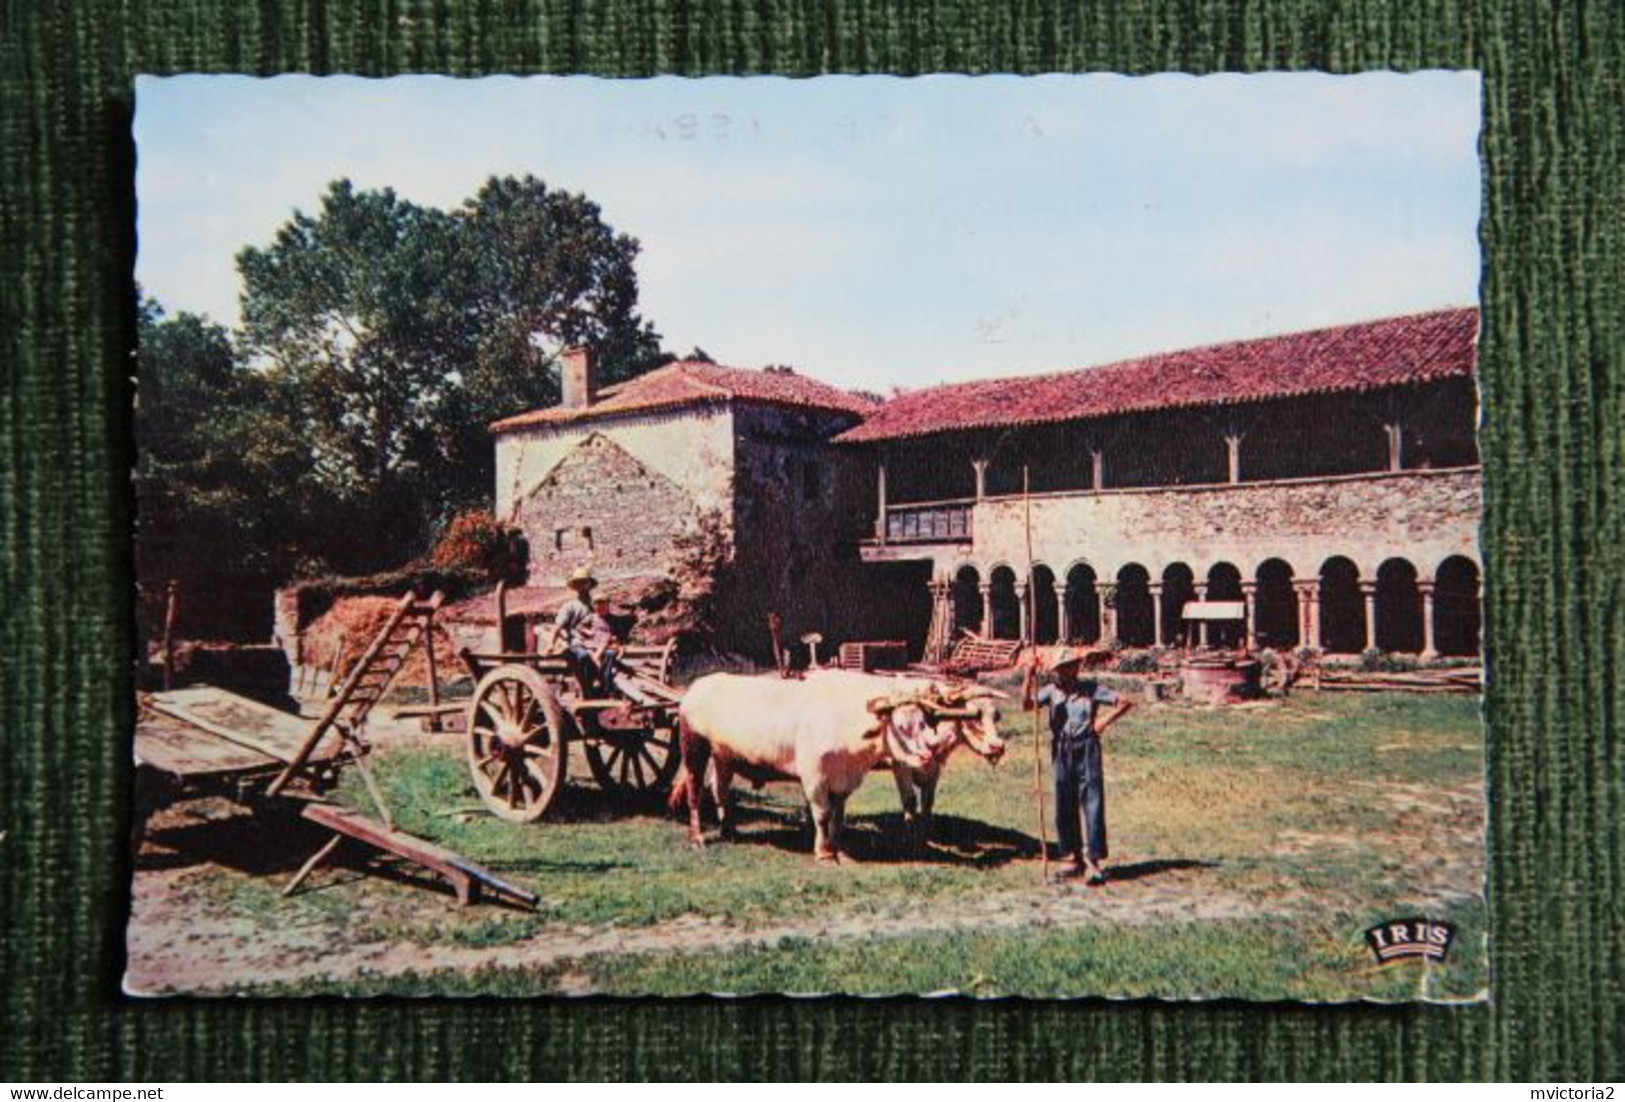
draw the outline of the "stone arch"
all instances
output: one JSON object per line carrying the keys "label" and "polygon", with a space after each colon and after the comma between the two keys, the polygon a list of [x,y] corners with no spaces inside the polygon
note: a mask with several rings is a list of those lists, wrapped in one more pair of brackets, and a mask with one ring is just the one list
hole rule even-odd
{"label": "stone arch", "polygon": [[1074,563],[1066,573],[1066,608],[1069,641],[1089,643],[1098,642],[1101,637],[1101,610],[1095,568],[1081,560]]}
{"label": "stone arch", "polygon": [[[1242,577],[1239,569],[1232,563],[1221,561],[1212,565],[1207,574],[1206,600],[1237,602],[1243,600]],[[1232,648],[1240,646],[1244,638],[1244,624],[1239,621],[1215,621],[1208,624],[1207,641],[1215,647]]]}
{"label": "stone arch", "polygon": [[1395,557],[1384,561],[1376,572],[1374,647],[1384,651],[1418,653],[1423,649],[1423,609],[1416,568],[1407,559]]}
{"label": "stone arch", "polygon": [[955,630],[962,628],[980,633],[982,628],[983,608],[980,586],[981,578],[975,564],[965,563],[958,567],[952,578],[951,593]]}
{"label": "stone arch", "polygon": [[1439,654],[1447,656],[1478,656],[1481,652],[1482,614],[1480,595],[1481,576],[1478,564],[1469,557],[1457,555],[1445,559],[1436,570],[1434,581],[1434,643]]}
{"label": "stone arch", "polygon": [[1128,563],[1118,571],[1115,598],[1117,637],[1125,644],[1131,646],[1150,646],[1154,641],[1154,608],[1149,586],[1150,576],[1145,567],[1137,563]]}
{"label": "stone arch", "polygon": [[1186,627],[1183,617],[1184,605],[1196,597],[1194,573],[1188,565],[1182,562],[1172,562],[1164,568],[1161,577],[1163,587],[1162,610],[1162,638],[1171,644],[1184,644],[1186,640]]}
{"label": "stone arch", "polygon": [[1032,641],[1038,644],[1052,644],[1059,641],[1059,610],[1053,569],[1044,564],[1036,564],[1033,569],[1031,588],[1029,597],[1032,620]]}
{"label": "stone arch", "polygon": [[1254,597],[1254,635],[1258,646],[1280,650],[1301,646],[1297,600],[1293,586],[1294,574],[1292,565],[1281,558],[1269,558],[1259,564],[1255,574],[1256,589]]}
{"label": "stone arch", "polygon": [[1343,556],[1334,556],[1323,562],[1320,573],[1320,647],[1330,653],[1358,653],[1366,647],[1366,632],[1364,600],[1359,584],[1359,570],[1352,560]]}
{"label": "stone arch", "polygon": [[990,630],[984,632],[994,639],[1017,639],[1020,635],[1020,607],[1016,589],[1017,579],[1015,571],[1007,565],[1001,564],[990,570],[992,624],[987,626]]}

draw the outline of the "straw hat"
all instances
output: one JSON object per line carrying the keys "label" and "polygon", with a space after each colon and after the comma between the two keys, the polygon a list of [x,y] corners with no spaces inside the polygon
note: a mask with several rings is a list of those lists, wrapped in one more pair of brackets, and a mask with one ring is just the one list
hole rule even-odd
{"label": "straw hat", "polygon": [[584,587],[590,589],[596,587],[597,583],[589,568],[584,565],[574,570],[568,578],[566,584],[572,588],[579,589]]}
{"label": "straw hat", "polygon": [[1098,646],[1064,647],[1059,650],[1049,664],[1051,670],[1056,671],[1070,667],[1076,668],[1085,664],[1092,664],[1110,655],[1110,651],[1106,648]]}

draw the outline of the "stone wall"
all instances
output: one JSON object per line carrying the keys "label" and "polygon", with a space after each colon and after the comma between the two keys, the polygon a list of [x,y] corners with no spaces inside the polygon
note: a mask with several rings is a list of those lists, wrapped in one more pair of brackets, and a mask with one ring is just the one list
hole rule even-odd
{"label": "stone wall", "polygon": [[857,542],[869,529],[862,495],[868,478],[857,456],[826,441],[856,420],[849,415],[742,405],[735,410],[737,459],[735,504],[736,564],[723,601],[723,620],[736,623],[748,651],[766,639],[764,620],[768,611],[778,611],[783,618],[787,640],[815,630],[831,642],[856,636],[865,622],[862,610],[874,582],[866,577],[857,553]]}
{"label": "stone wall", "polygon": [[[1106,581],[1127,563],[1139,563],[1156,579],[1169,563],[1184,562],[1201,578],[1214,563],[1231,562],[1249,579],[1265,559],[1284,559],[1298,576],[1313,576],[1330,556],[1352,559],[1363,577],[1374,577],[1380,564],[1391,557],[1409,560],[1426,580],[1443,560],[1457,554],[1477,562],[1481,501],[1479,471],[1472,468],[1445,471],[1421,470],[1298,481],[1035,496],[1032,503],[1033,556],[1063,577],[1072,564],[1085,561]],[[974,542],[964,553],[937,562],[938,574],[950,575],[965,561],[977,566],[984,580],[995,565],[1008,564],[1023,572],[1027,558],[1024,504],[1019,497],[982,501],[973,508]]]}
{"label": "stone wall", "polygon": [[573,424],[539,425],[503,433],[496,437],[495,513],[499,518],[510,519],[516,505],[538,485],[559,462],[591,433],[603,436],[647,468],[681,487],[701,510],[731,511],[734,420],[726,405],[690,407],[666,412],[601,418]]}
{"label": "stone wall", "polygon": [[530,585],[554,585],[583,562],[605,578],[672,573],[683,555],[677,541],[696,532],[701,517],[713,512],[720,518],[730,560],[717,573],[714,646],[764,657],[768,654],[767,612],[780,612],[787,641],[816,630],[834,642],[886,629],[890,622],[865,610],[876,600],[912,615],[925,579],[887,598],[888,580],[865,574],[856,543],[868,530],[870,477],[860,457],[827,441],[856,420],[852,415],[740,403],[729,407],[691,407],[668,413],[526,429],[498,437],[497,514],[521,527],[530,545]]}
{"label": "stone wall", "polygon": [[591,431],[518,500],[510,517],[524,533],[529,545],[529,586],[560,585],[573,569],[587,564],[602,578],[665,574],[676,565],[679,539],[697,525],[701,514],[695,499],[684,487],[640,461],[607,435]]}

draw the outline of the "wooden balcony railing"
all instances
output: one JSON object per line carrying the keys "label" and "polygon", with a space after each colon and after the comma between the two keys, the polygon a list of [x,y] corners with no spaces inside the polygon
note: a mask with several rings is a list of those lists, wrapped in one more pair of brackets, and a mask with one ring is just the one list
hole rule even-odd
{"label": "wooden balcony railing", "polygon": [[967,500],[888,506],[885,527],[885,543],[931,543],[970,542],[973,536],[972,519],[972,502]]}

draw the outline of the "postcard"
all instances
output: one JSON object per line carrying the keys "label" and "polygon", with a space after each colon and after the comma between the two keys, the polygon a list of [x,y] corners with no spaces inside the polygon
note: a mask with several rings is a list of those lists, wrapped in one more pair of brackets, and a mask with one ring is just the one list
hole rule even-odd
{"label": "postcard", "polygon": [[1481,518],[1477,385],[1481,86],[1475,72],[681,79],[181,76],[138,81],[137,613],[141,637],[127,992],[151,996],[752,994],[1470,1002],[1487,996]]}

